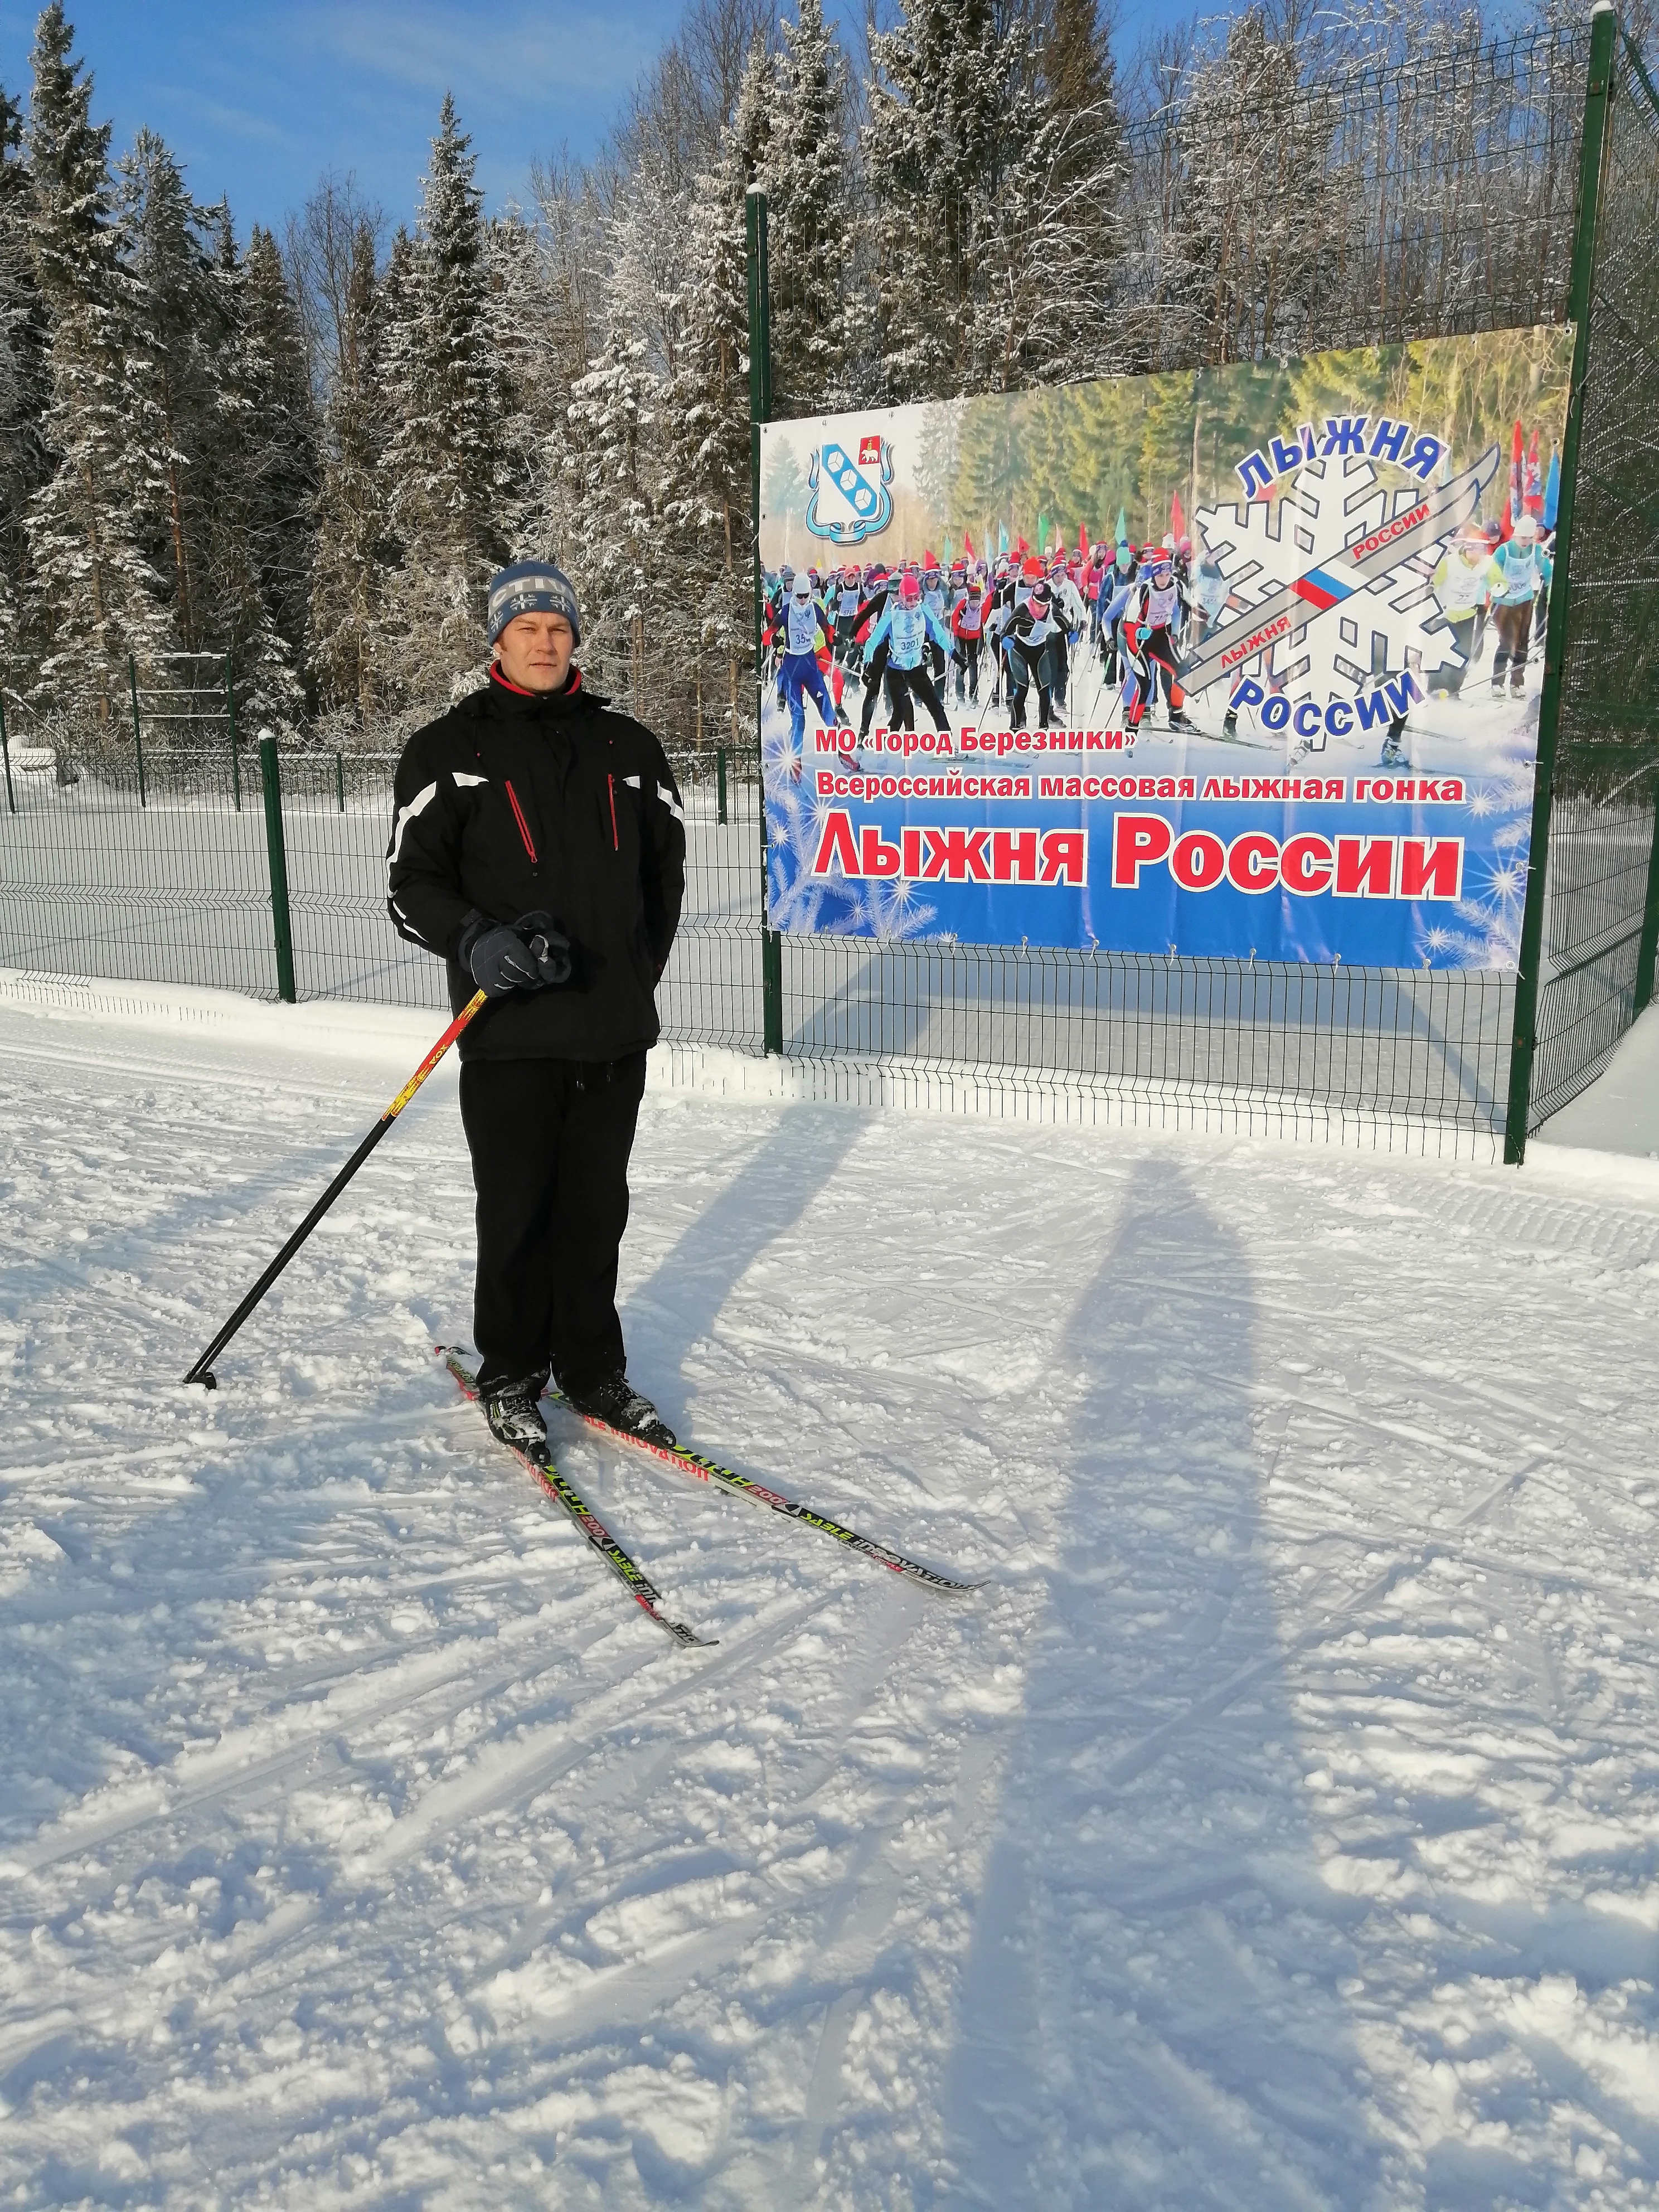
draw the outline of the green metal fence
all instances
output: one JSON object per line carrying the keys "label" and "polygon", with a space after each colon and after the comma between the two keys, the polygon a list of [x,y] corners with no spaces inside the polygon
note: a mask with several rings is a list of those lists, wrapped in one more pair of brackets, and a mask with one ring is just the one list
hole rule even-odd
{"label": "green metal fence", "polygon": [[[1040,1073],[1048,1091],[1113,1092],[1190,1111],[1249,1103],[1254,1125],[1306,1128],[1329,1113],[1380,1127],[1404,1118],[1496,1138],[1518,1159],[1528,1132],[1591,1079],[1654,988],[1659,908],[1659,99],[1607,9],[1588,28],[1427,54],[1342,87],[1312,87],[1288,123],[1328,149],[1303,236],[1314,274],[1355,260],[1370,271],[1368,307],[1321,308],[1317,286],[1302,286],[1298,349],[1576,317],[1579,337],[1540,720],[1540,770],[1520,974],[1420,972],[784,936],[765,928],[757,754],[669,747],[686,801],[690,879],[683,927],[659,995],[666,1036],[803,1059],[855,1059],[969,1084]],[[59,728],[10,729],[0,825],[0,965],[439,1008],[440,964],[394,936],[383,906],[393,753],[284,750],[239,730],[232,672],[201,656],[130,680],[131,725],[72,741]],[[1154,122],[1133,153],[1178,192],[1183,169],[1214,158],[1184,123],[1160,151]],[[1159,364],[1200,359],[1213,339],[1152,290]],[[763,208],[751,203],[757,416],[767,410]]]}
{"label": "green metal fence", "polygon": [[1659,96],[1637,52],[1605,6],[1593,18],[1571,308],[1578,326],[1557,551],[1569,583],[1553,605],[1547,643],[1532,877],[1523,936],[1507,1153],[1518,1159],[1527,1134],[1592,1079],[1652,993],[1659,912]]}
{"label": "green metal fence", "polygon": [[[130,750],[122,741],[74,751],[65,743],[7,742],[9,801],[0,805],[0,967],[180,982],[272,998],[331,997],[438,1009],[445,1001],[441,965],[395,935],[386,914],[384,872],[396,755],[282,750],[268,738],[250,746],[164,749],[154,742]],[[659,1000],[667,1033],[757,1052],[762,1048],[758,760],[752,750],[712,749],[701,754],[672,754],[687,815],[688,889],[684,921]]]}

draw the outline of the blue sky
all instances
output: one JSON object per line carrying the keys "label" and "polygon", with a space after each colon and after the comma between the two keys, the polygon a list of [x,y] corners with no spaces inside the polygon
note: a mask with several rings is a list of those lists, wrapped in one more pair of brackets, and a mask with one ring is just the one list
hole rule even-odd
{"label": "blue sky", "polygon": [[[479,174],[492,204],[526,194],[531,162],[567,143],[578,156],[592,152],[627,93],[675,30],[681,0],[68,0],[78,47],[94,76],[94,116],[112,121],[118,152],[142,124],[159,131],[185,165],[191,190],[206,201],[228,194],[242,234],[254,219],[276,226],[307,198],[323,170],[349,171],[394,221],[410,218],[443,91],[452,88],[479,158]],[[26,90],[36,8],[0,0],[0,81],[14,96]],[[1129,0],[1125,25],[1152,10],[1152,0]]]}
{"label": "blue sky", "polygon": [[[228,193],[242,232],[252,219],[278,225],[287,210],[302,204],[323,170],[351,171],[394,220],[411,216],[443,93],[452,88],[479,156],[479,173],[492,203],[526,191],[530,163],[568,141],[576,153],[591,152],[627,92],[675,28],[679,0],[630,0],[625,8],[586,0],[68,0],[77,46],[94,76],[94,115],[113,122],[118,151],[143,124],[159,131],[185,164],[192,191],[206,200]],[[0,0],[0,81],[13,95],[27,90],[36,9]]]}

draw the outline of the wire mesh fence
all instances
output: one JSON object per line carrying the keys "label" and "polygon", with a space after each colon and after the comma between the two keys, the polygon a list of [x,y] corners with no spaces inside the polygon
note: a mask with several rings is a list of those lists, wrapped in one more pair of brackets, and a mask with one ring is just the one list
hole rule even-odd
{"label": "wire mesh fence", "polygon": [[1222,50],[1183,76],[1180,100],[1127,132],[1128,261],[1121,289],[1130,366],[1173,368],[1560,320],[1572,247],[1588,33],[1579,24],[1494,39],[1433,33],[1403,58],[1298,82],[1293,53],[1268,37],[1260,16],[1244,16]]}
{"label": "wire mesh fence", "polygon": [[[763,927],[760,758],[753,745],[682,744],[666,732],[688,817],[688,889],[681,931],[659,996],[666,1036],[761,1053],[769,1033],[787,1057],[878,1063],[1157,1101],[1249,1102],[1255,1124],[1301,1129],[1321,1110],[1380,1126],[1406,1118],[1490,1135],[1504,1131],[1518,995],[1510,974],[1345,968],[802,936],[769,939]],[[1146,360],[1155,367],[1560,319],[1567,313],[1589,40],[1574,29],[1425,53],[1362,77],[1291,91],[1284,143],[1317,154],[1292,175],[1276,149],[1237,137],[1247,105],[1200,100],[1140,128],[1133,158],[1159,190],[1142,201]],[[1620,46],[1601,204],[1562,680],[1530,1126],[1562,1103],[1601,1066],[1652,979],[1659,763],[1659,106],[1632,52]],[[0,964],[278,994],[270,855],[257,732],[240,732],[224,665],[203,658],[133,677],[132,726],[75,740],[61,731],[14,732],[7,809],[0,817]],[[284,750],[278,811],[296,993],[436,1008],[445,997],[441,965],[396,938],[385,915],[384,864],[395,754]],[[1208,243],[1202,268],[1172,211],[1218,160],[1268,160],[1256,227]],[[1188,309],[1208,283],[1204,318]]]}
{"label": "wire mesh fence", "polygon": [[1656,807],[1659,805],[1659,99],[1638,56],[1621,33],[1613,45],[1588,313],[1587,349],[1549,840],[1549,864],[1529,1127],[1534,1128],[1595,1077],[1652,986],[1654,933],[1659,927],[1659,881],[1656,881]]}
{"label": "wire mesh fence", "polygon": [[[919,944],[852,946],[830,938],[786,940],[785,1051],[796,1056],[853,1056],[989,1071],[1040,1071],[1083,1091],[1102,1084],[1150,1099],[1186,1091],[1273,1102],[1290,1124],[1313,1102],[1358,1116],[1407,1114],[1483,1130],[1501,1125],[1512,993],[1509,978]],[[253,750],[234,789],[228,754],[149,753],[143,802],[136,770],[99,763],[13,766],[16,811],[0,814],[0,964],[31,969],[204,985],[275,999],[278,988],[260,757]],[[394,755],[287,752],[281,757],[281,817],[297,994],[439,1009],[445,1002],[442,965],[394,935],[385,915],[384,878]],[[687,817],[688,876],[684,917],[659,999],[665,1036],[760,1053],[763,1037],[759,756],[747,747],[675,757]]]}
{"label": "wire mesh fence", "polygon": [[944,1066],[980,1078],[1031,1072],[1080,1094],[1107,1088],[1115,1097],[1168,1103],[1182,1097],[1218,1108],[1254,1103],[1264,1125],[1291,1131],[1307,1125],[1310,1108],[1365,1124],[1407,1118],[1489,1133],[1501,1127],[1513,994],[1512,980],[1479,975],[1064,951],[884,944],[850,961],[832,939],[786,941],[786,1049],[805,1054],[848,1054]]}
{"label": "wire mesh fence", "polygon": [[[8,745],[10,800],[0,812],[0,965],[47,972],[181,982],[276,998],[272,872],[259,748],[142,749],[143,763],[121,759],[117,744],[78,751],[59,744]],[[442,965],[393,933],[385,906],[385,859],[397,755],[284,750],[280,757],[281,829],[297,994],[437,1008],[446,1000]],[[756,1052],[761,1049],[759,776],[755,749],[716,748],[672,756],[685,802],[689,873],[684,917],[659,1000],[665,1033]]]}
{"label": "wire mesh fence", "polygon": [[271,915],[264,824],[256,803],[238,804],[228,760],[216,752],[146,753],[142,780],[137,763],[77,756],[62,745],[9,745],[8,804],[0,816],[0,963],[14,968],[152,981],[171,981],[275,996]]}

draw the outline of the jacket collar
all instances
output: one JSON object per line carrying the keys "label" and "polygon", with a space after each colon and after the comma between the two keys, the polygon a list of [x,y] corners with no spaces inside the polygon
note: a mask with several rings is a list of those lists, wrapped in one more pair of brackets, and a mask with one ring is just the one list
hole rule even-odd
{"label": "jacket collar", "polygon": [[537,694],[513,683],[501,673],[499,663],[491,662],[486,694],[497,707],[526,713],[545,709],[557,714],[566,712],[579,698],[584,706],[594,702],[594,696],[585,690],[580,670],[573,666],[559,692]]}

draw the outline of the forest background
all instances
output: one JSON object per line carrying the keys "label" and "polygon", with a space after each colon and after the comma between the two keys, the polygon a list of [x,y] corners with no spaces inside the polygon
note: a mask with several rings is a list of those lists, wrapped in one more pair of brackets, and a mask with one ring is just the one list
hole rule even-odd
{"label": "forest background", "polygon": [[[1572,215],[1585,54],[1579,9],[1495,23],[1441,0],[1370,0],[1335,15],[1287,0],[1163,30],[1120,71],[1099,0],[905,0],[849,54],[818,0],[696,0],[591,163],[549,154],[527,204],[487,216],[463,118],[445,100],[412,223],[393,226],[341,168],[277,234],[196,199],[166,143],[147,129],[117,159],[60,0],[39,17],[27,94],[0,94],[0,682],[10,727],[89,751],[120,742],[128,690],[221,689],[228,655],[246,726],[333,748],[384,748],[480,676],[483,582],[504,558],[550,554],[572,570],[585,607],[584,662],[592,679],[682,745],[752,739],[750,450],[743,195],[752,179],[769,196],[775,413],[794,416],[1166,369],[1170,422],[1191,422],[1192,378],[1209,364],[1260,362],[1264,404],[1294,356],[1559,319]],[[1087,410],[1046,403],[1073,451]]]}
{"label": "forest background", "polygon": [[[1571,351],[1570,326],[1487,332],[1276,361],[1237,362],[919,404],[906,413],[830,417],[845,442],[872,428],[909,443],[915,466],[896,475],[890,524],[845,556],[806,530],[811,456],[823,435],[823,417],[772,425],[763,433],[761,547],[765,564],[855,562],[1035,548],[1114,544],[1120,517],[1130,544],[1140,545],[1189,532],[1200,508],[1245,501],[1238,464],[1277,434],[1294,442],[1303,424],[1322,429],[1329,415],[1403,421],[1440,437],[1447,453],[1432,481],[1443,482],[1494,447],[1500,454],[1476,517],[1497,524],[1510,504],[1511,429],[1520,422],[1529,453],[1535,440],[1540,485],[1563,436]],[[1376,463],[1376,478],[1391,494],[1421,487],[1402,465]]]}

